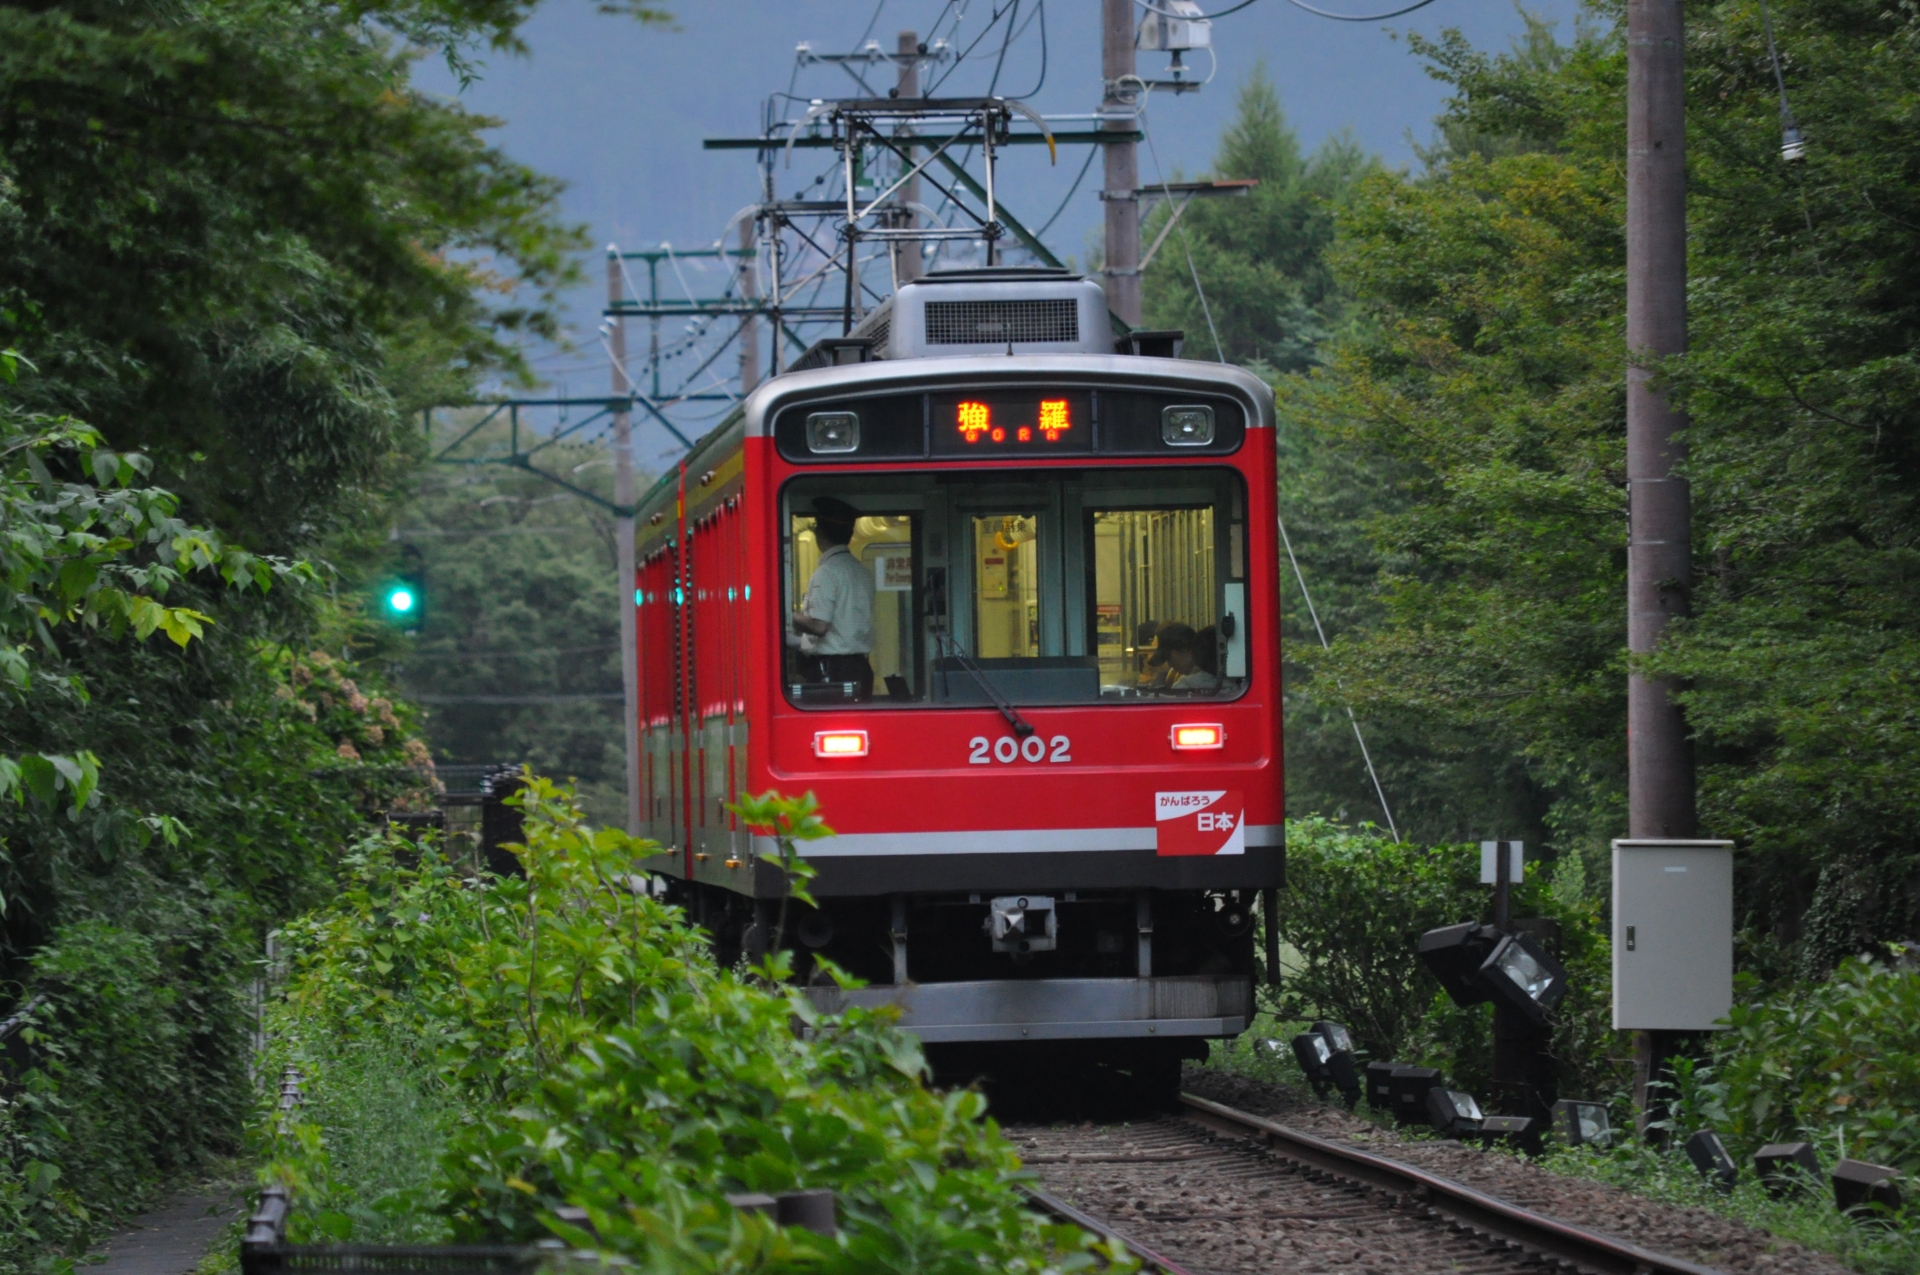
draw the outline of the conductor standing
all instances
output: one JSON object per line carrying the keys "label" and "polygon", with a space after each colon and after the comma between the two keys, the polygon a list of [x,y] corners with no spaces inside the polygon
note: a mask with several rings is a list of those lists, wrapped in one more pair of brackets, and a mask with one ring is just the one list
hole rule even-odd
{"label": "conductor standing", "polygon": [[800,639],[801,665],[807,676],[821,682],[857,684],[856,699],[871,699],[875,676],[868,656],[872,650],[875,585],[872,573],[852,555],[849,548],[859,511],[837,498],[819,497],[814,500],[815,536],[822,553],[809,581],[803,606],[792,615],[791,624]]}

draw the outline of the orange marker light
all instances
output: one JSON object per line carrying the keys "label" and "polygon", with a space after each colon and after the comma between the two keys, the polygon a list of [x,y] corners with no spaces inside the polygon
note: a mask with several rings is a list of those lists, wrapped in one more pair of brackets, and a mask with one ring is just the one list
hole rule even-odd
{"label": "orange marker light", "polygon": [[1223,726],[1218,724],[1182,724],[1171,727],[1171,745],[1176,750],[1206,750],[1223,748],[1225,735]]}
{"label": "orange marker light", "polygon": [[814,733],[813,748],[817,757],[825,758],[840,757],[862,757],[867,755],[869,750],[868,732],[862,730],[844,730],[840,731],[821,731]]}

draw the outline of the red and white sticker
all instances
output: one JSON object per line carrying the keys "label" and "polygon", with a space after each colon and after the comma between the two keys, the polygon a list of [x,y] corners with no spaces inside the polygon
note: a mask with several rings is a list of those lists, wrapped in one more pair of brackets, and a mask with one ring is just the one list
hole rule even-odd
{"label": "red and white sticker", "polygon": [[1162,856],[1238,855],[1245,853],[1244,798],[1238,791],[1214,791],[1156,792],[1157,855]]}

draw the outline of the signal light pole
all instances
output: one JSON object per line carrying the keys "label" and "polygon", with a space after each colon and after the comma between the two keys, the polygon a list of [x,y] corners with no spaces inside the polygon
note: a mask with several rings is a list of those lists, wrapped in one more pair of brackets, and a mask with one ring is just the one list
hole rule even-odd
{"label": "signal light pole", "polygon": [[[1638,658],[1653,653],[1671,621],[1690,613],[1690,484],[1678,471],[1686,450],[1678,436],[1687,419],[1651,387],[1648,362],[1684,353],[1687,347],[1684,31],[1683,0],[1629,0],[1627,118],[1627,467],[1629,514],[1629,652]],[[1631,839],[1692,839],[1696,831],[1693,754],[1683,713],[1673,697],[1674,683],[1631,672],[1628,691],[1628,791]],[[1675,1046],[1670,1033],[1634,1032],[1634,1099],[1643,1133],[1648,1121],[1648,1087]]]}

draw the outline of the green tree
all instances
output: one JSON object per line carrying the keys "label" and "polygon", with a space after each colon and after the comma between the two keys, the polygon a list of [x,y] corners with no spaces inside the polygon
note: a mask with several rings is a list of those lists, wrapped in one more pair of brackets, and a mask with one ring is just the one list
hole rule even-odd
{"label": "green tree", "polygon": [[[484,379],[522,377],[517,341],[553,330],[552,297],[573,276],[578,234],[555,217],[556,184],[487,144],[488,121],[410,85],[412,63],[435,53],[469,75],[486,49],[512,50],[536,0],[391,0],[333,5],[311,0],[55,0],[0,7],[0,345],[27,352],[40,370],[6,392],[6,610],[0,728],[18,803],[0,803],[0,981],[46,997],[28,1034],[24,1090],[0,1130],[0,1161],[40,1167],[0,1179],[0,1215],[32,1219],[0,1239],[0,1271],[70,1247],[235,1137],[249,1061],[245,991],[264,931],[323,892],[340,848],[376,811],[430,798],[430,767],[407,708],[338,651],[377,655],[400,640],[367,627],[356,604],[365,576],[383,565],[393,502],[408,491],[423,443],[407,425],[415,406],[470,394]],[[324,588],[255,590],[273,561],[305,559]],[[657,7],[622,1],[600,7],[658,20]]]}
{"label": "green tree", "polygon": [[[1217,179],[1250,179],[1260,183],[1243,196],[1195,199],[1161,247],[1144,279],[1147,326],[1185,330],[1188,355],[1297,372],[1313,364],[1317,347],[1343,321],[1343,301],[1324,256],[1333,239],[1334,215],[1362,175],[1378,166],[1347,136],[1332,137],[1310,156],[1303,157],[1264,67],[1259,65],[1240,86],[1235,120],[1224,134],[1210,175]],[[1169,215],[1164,206],[1148,221],[1145,236],[1150,244]],[[1204,284],[1205,306],[1193,285],[1196,271]]]}
{"label": "green tree", "polygon": [[[1808,973],[1875,938],[1903,935],[1915,926],[1920,707],[1914,683],[1916,550],[1915,235],[1920,233],[1915,122],[1902,106],[1920,89],[1920,17],[1863,3],[1786,2],[1773,8],[1789,89],[1814,148],[1803,166],[1779,160],[1779,109],[1757,3],[1735,0],[1689,11],[1691,353],[1662,367],[1663,382],[1688,409],[1695,519],[1695,612],[1651,664],[1680,676],[1699,751],[1702,828],[1739,841],[1742,912],[1755,937],[1791,945]],[[1516,761],[1546,798],[1553,842],[1595,860],[1624,825],[1623,120],[1625,53],[1611,2],[1566,45],[1548,48],[1536,32],[1507,54],[1477,53],[1456,35],[1414,47],[1454,90],[1424,176],[1371,175],[1342,217],[1334,267],[1361,317],[1324,366],[1285,385],[1287,403],[1356,458],[1396,466],[1403,503],[1359,519],[1382,564],[1370,594],[1378,616],[1338,637],[1331,657],[1312,660],[1319,686],[1335,681],[1367,717],[1403,720],[1441,740],[1470,738]]]}

